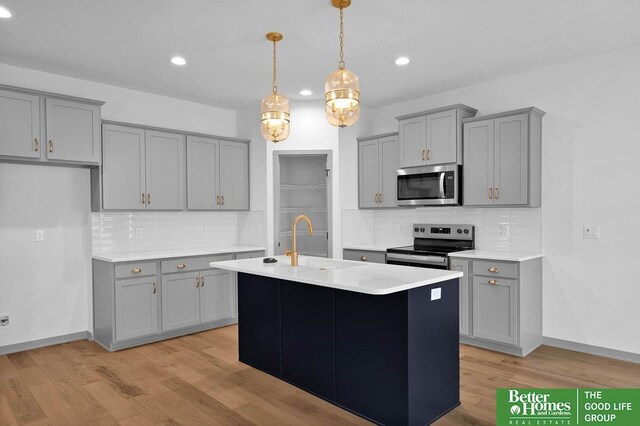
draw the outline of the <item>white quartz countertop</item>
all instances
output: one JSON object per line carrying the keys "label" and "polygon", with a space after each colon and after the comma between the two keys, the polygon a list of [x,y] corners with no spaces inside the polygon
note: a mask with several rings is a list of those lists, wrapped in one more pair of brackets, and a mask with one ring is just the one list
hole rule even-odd
{"label": "white quartz countertop", "polygon": [[520,262],[534,259],[544,257],[544,253],[534,252],[506,251],[497,251],[475,250],[468,250],[466,251],[462,251],[451,253],[449,253],[449,257],[454,258],[486,259],[493,260],[509,261]]}
{"label": "white quartz countertop", "polygon": [[199,247],[189,248],[167,249],[133,252],[97,253],[92,254],[93,259],[109,262],[121,262],[149,260],[175,258],[232,253],[237,253],[259,251],[265,250],[265,248],[260,246],[247,246],[237,245],[235,246]]}
{"label": "white quartz countertop", "polygon": [[463,272],[423,268],[361,262],[305,256],[299,256],[299,266],[293,268],[290,264],[290,258],[286,256],[276,256],[278,263],[264,264],[262,258],[246,259],[215,262],[210,263],[211,267],[285,280],[374,295],[384,295],[438,283],[463,276]]}
{"label": "white quartz countertop", "polygon": [[[377,243],[373,243],[369,244],[363,244],[345,245],[342,249],[351,250],[375,251],[382,252],[386,252],[387,248],[394,247],[398,247],[404,244],[401,244]],[[405,244],[406,246],[410,244]]]}

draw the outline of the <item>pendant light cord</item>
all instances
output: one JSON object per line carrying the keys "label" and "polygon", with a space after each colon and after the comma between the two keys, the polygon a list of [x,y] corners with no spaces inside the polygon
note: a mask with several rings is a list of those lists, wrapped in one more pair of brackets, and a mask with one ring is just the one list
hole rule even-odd
{"label": "pendant light cord", "polygon": [[340,31],[339,35],[340,47],[340,52],[339,69],[342,69],[341,70],[345,68],[344,55],[344,37],[343,16],[343,8],[341,5],[340,10]]}
{"label": "pendant light cord", "polygon": [[276,72],[277,68],[276,53],[276,41],[274,38],[273,43],[273,85],[272,90],[274,95],[277,94],[277,76]]}

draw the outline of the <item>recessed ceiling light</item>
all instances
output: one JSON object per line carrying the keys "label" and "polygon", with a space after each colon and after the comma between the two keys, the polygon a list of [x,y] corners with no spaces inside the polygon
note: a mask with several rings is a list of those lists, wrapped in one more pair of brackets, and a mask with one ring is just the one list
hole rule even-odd
{"label": "recessed ceiling light", "polygon": [[7,9],[1,6],[0,7],[0,18],[8,18],[12,17],[12,13]]}
{"label": "recessed ceiling light", "polygon": [[400,57],[396,59],[395,64],[400,66],[409,64],[410,63],[410,59],[406,57]]}
{"label": "recessed ceiling light", "polygon": [[299,94],[305,96],[309,96],[313,94],[314,93],[310,90],[308,89],[304,89],[299,92]]}
{"label": "recessed ceiling light", "polygon": [[181,66],[186,64],[186,60],[182,57],[178,56],[176,56],[170,59],[173,64]]}

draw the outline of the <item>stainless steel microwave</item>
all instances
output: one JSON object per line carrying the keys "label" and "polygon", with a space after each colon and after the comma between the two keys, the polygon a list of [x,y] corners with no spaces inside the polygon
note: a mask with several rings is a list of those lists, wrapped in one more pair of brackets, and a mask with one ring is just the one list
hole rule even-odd
{"label": "stainless steel microwave", "polygon": [[462,169],[460,165],[456,164],[442,164],[444,165],[424,166],[401,169],[397,170],[397,205],[404,206],[429,206],[452,205],[459,205],[461,200],[461,177]]}

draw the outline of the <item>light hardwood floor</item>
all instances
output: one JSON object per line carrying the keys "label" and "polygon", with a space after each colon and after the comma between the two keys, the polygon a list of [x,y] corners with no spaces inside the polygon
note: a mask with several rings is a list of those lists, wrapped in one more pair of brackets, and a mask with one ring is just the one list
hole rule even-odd
{"label": "light hardwood floor", "polygon": [[[97,425],[227,425],[231,424],[296,425],[346,425],[369,424],[362,419],[266,374],[237,362],[237,326],[230,326],[110,354],[93,342],[81,341],[23,352],[0,357],[0,425],[74,425],[78,424]],[[640,365],[607,359],[549,347],[542,347],[524,359],[461,345],[461,397],[462,405],[438,421],[437,425],[490,425],[495,423],[495,390],[499,387],[640,387]]]}

